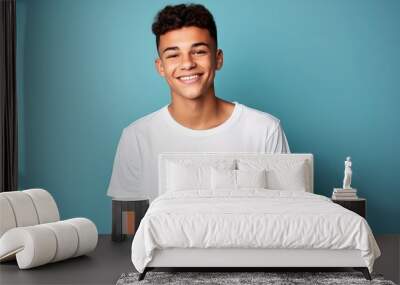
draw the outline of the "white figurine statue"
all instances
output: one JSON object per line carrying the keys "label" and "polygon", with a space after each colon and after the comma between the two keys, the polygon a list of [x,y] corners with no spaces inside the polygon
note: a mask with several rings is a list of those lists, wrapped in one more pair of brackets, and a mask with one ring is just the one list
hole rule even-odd
{"label": "white figurine statue", "polygon": [[344,177],[343,184],[343,189],[352,189],[351,184],[352,175],[352,171],[351,167],[352,167],[351,157],[347,157],[345,163]]}

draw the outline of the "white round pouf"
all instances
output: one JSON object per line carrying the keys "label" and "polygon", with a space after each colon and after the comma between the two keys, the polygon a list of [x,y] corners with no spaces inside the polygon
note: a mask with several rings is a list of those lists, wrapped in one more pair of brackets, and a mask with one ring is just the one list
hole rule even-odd
{"label": "white round pouf", "polygon": [[51,223],[25,227],[14,228],[6,232],[0,239],[0,259],[6,260],[16,254],[17,263],[20,269],[26,269],[42,265],[48,263],[67,259],[85,254],[95,249],[98,239],[98,234],[96,226],[90,220],[83,218],[76,218],[67,220]]}
{"label": "white round pouf", "polygon": [[20,191],[15,191],[11,192],[4,192],[0,194],[7,199],[11,206],[15,217],[16,225],[18,227],[30,226],[35,225],[39,223],[38,218],[35,207],[32,200],[29,195]]}
{"label": "white round pouf", "polygon": [[16,259],[20,269],[26,269],[82,255],[88,253],[96,248],[98,240],[98,234],[96,226],[93,222],[85,218],[75,218],[63,221],[59,221],[60,218],[57,205],[50,193],[43,189],[30,189],[22,191],[13,191],[0,193],[0,262]]}
{"label": "white round pouf", "polygon": [[51,229],[56,237],[57,243],[57,248],[56,253],[51,261],[51,262],[55,262],[73,257],[76,252],[78,248],[78,244],[79,240],[78,234],[72,225],[63,221],[58,222],[50,223],[42,225]]}
{"label": "white round pouf", "polygon": [[0,215],[1,219],[0,226],[0,237],[6,232],[10,229],[15,228],[16,226],[15,216],[14,215],[13,210],[10,203],[7,198],[0,195]]}
{"label": "white round pouf", "polygon": [[68,223],[75,227],[78,233],[79,241],[78,248],[74,256],[75,257],[89,252],[95,249],[98,241],[98,234],[97,229],[94,223],[88,219],[84,218],[72,218],[74,219],[65,220],[64,222]]}
{"label": "white round pouf", "polygon": [[60,220],[58,208],[53,198],[49,192],[43,189],[29,189],[21,192],[28,195],[32,200],[34,204],[37,214],[39,220],[38,223],[41,224],[55,222]]}
{"label": "white round pouf", "polygon": [[8,231],[0,238],[0,257],[5,257],[11,255],[16,255],[17,262],[20,269],[26,269],[42,265],[51,262],[56,252],[57,246],[57,240],[52,230],[46,227],[40,225],[25,227],[15,228]]}

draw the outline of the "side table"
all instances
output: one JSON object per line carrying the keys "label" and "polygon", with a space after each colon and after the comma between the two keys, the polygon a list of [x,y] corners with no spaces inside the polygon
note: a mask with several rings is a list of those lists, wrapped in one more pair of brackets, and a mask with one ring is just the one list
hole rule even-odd
{"label": "side table", "polygon": [[366,199],[364,198],[355,198],[357,199],[347,200],[332,199],[333,202],[340,205],[345,208],[350,210],[358,214],[364,218],[366,218]]}
{"label": "side table", "polygon": [[128,237],[133,237],[136,231],[139,226],[141,220],[144,216],[149,206],[149,200],[141,199],[118,198],[114,197],[112,200],[112,241],[122,241]]}

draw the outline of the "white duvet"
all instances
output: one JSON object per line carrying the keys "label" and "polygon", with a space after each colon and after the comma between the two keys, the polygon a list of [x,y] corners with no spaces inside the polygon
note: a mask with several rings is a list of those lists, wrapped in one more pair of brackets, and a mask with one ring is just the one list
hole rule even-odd
{"label": "white duvet", "polygon": [[332,202],[326,197],[306,192],[251,189],[236,191],[220,191],[216,192],[200,191],[182,191],[163,194],[154,200],[141,222],[132,244],[132,261],[136,269],[141,273],[152,258],[154,249],[175,248],[265,248],[338,249],[359,249],[367,267],[371,273],[374,261],[381,254],[369,226],[364,218]]}

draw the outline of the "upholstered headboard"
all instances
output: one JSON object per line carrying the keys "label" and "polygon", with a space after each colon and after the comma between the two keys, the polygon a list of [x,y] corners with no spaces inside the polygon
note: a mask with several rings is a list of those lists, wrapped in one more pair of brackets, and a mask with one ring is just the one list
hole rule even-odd
{"label": "upholstered headboard", "polygon": [[306,168],[306,178],[308,181],[306,191],[313,193],[313,186],[314,182],[313,175],[313,154],[272,154],[248,152],[166,152],[160,154],[158,162],[159,172],[159,177],[158,181],[159,185],[159,194],[162,194],[166,192],[167,178],[167,166],[169,162],[180,162],[188,160],[192,163],[197,163],[201,165],[205,165],[214,163],[218,163],[222,161],[232,161],[237,169],[237,166],[240,161],[252,162],[262,161],[272,165],[275,163],[285,163],[289,164],[305,162]]}

